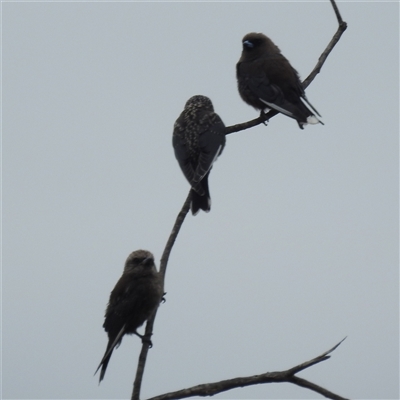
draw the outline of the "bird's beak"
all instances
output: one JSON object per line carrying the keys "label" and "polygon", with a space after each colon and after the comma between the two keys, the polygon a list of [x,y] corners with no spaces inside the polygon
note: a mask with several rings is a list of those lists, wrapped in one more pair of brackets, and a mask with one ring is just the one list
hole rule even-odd
{"label": "bird's beak", "polygon": [[143,264],[147,266],[149,266],[153,264],[153,259],[150,257],[148,257],[144,259],[142,263]]}
{"label": "bird's beak", "polygon": [[254,48],[254,44],[251,42],[247,40],[243,42],[243,47],[250,48]]}

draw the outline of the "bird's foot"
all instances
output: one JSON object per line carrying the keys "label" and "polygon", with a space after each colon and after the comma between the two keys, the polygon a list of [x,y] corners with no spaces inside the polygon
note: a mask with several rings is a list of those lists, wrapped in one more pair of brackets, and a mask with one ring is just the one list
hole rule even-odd
{"label": "bird's foot", "polygon": [[165,296],[167,293],[168,292],[164,292],[162,298],[161,299],[161,303],[165,303],[166,301]]}
{"label": "bird's foot", "polygon": [[267,117],[267,113],[263,110],[261,110],[260,114],[260,118],[264,120],[263,121],[262,123],[266,126],[268,126],[269,119]]}
{"label": "bird's foot", "polygon": [[304,130],[304,126],[308,124],[300,121],[297,121],[298,125],[300,129]]}
{"label": "bird's foot", "polygon": [[142,335],[137,332],[135,332],[136,335],[141,338],[143,344],[148,344],[149,348],[152,348],[153,346],[151,339],[152,333],[148,334]]}

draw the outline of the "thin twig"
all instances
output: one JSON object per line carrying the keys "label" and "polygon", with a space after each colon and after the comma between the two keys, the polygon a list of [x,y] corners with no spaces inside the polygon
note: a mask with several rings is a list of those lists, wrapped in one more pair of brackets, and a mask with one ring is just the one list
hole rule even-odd
{"label": "thin twig", "polygon": [[335,400],[348,400],[306,380],[295,376],[295,373],[330,358],[328,354],[335,350],[343,341],[344,339],[331,349],[315,358],[285,371],[269,372],[258,375],[246,377],[242,377],[211,383],[199,385],[190,388],[168,393],[148,399],[149,400],[170,400],[181,399],[196,396],[202,396],[200,397],[210,396],[233,389],[257,384],[276,383],[280,383],[285,382],[290,383],[307,388],[320,394],[327,398]]}
{"label": "thin twig", "polygon": [[332,348],[327,351],[314,359],[311,360],[297,366],[289,370],[291,374],[295,375],[297,373],[307,368],[320,362],[330,358],[329,354],[333,352],[346,338],[346,337],[343,339],[337,344]]}
{"label": "thin twig", "polygon": [[325,397],[329,399],[336,400],[349,400],[336,394],[326,389],[306,380],[302,378],[294,376],[288,382],[292,383],[298,386],[303,387],[318,393]]}
{"label": "thin twig", "polygon": [[167,243],[160,261],[160,273],[163,278],[163,282],[164,284],[166,270],[169,257],[171,251],[175,241],[179,233],[181,227],[188,212],[190,207],[191,197],[191,189],[183,205],[181,210],[178,215],[175,223]]}
{"label": "thin twig", "polygon": [[342,21],[339,26],[337,31],[324,51],[319,58],[317,64],[307,78],[303,81],[302,85],[305,90],[315,78],[320,71],[328,56],[340,39],[342,35],[347,28],[347,23]]}
{"label": "thin twig", "polygon": [[[164,289],[165,277],[169,256],[175,241],[179,233],[180,229],[189,210],[191,199],[191,190],[189,193],[177,217],[160,261],[160,267],[159,272],[162,278],[162,284]],[[139,400],[142,380],[148,352],[149,346],[148,342],[143,342],[141,352],[139,356],[138,365],[134,382],[131,400]],[[155,318],[156,318],[157,310],[148,321],[146,325],[145,334],[146,338],[152,335]]]}
{"label": "thin twig", "polygon": [[344,22],[342,18],[338,8],[334,0],[330,0],[335,13],[338,21],[339,26],[340,25]]}
{"label": "thin twig", "polygon": [[[342,35],[347,28],[347,23],[343,21],[339,11],[336,4],[334,0],[330,0],[335,12],[339,25],[337,31],[319,58],[317,64],[309,75],[302,83],[303,89],[307,88],[315,78],[318,73],[319,73],[327,58],[333,49],[340,39]],[[279,113],[277,111],[271,110],[263,116],[257,118],[247,122],[234,125],[227,127],[225,133],[226,135],[244,130],[256,126],[269,120],[273,117]]]}

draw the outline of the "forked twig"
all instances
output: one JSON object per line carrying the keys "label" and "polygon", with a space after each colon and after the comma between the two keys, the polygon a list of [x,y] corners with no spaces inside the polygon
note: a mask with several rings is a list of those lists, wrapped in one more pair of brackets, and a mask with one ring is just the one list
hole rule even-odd
{"label": "forked twig", "polygon": [[295,376],[295,374],[314,365],[330,358],[329,354],[335,350],[343,341],[343,340],[326,352],[315,358],[285,371],[269,372],[253,376],[230,379],[217,382],[199,385],[190,388],[164,394],[148,399],[149,400],[164,400],[181,399],[196,396],[202,396],[200,397],[210,396],[233,389],[253,385],[260,384],[284,382],[291,383],[302,387],[307,388],[320,394],[327,398],[335,400],[348,400],[302,378]]}

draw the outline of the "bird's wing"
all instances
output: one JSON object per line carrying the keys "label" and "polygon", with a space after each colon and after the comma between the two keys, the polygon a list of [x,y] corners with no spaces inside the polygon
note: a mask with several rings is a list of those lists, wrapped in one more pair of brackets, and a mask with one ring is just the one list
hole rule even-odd
{"label": "bird's wing", "polygon": [[291,112],[283,93],[279,86],[272,84],[264,72],[257,76],[249,78],[248,83],[250,90],[258,97],[261,102],[265,104],[266,108],[273,109],[286,115],[290,117],[294,118],[294,114]]}
{"label": "bird's wing", "polygon": [[296,109],[300,107],[302,112],[308,113],[299,99],[304,93],[297,73],[283,56],[279,55],[274,57],[261,57],[260,59],[250,62],[243,62],[238,64],[238,74],[241,78],[241,80],[255,98],[259,100],[267,108],[275,110],[288,116],[294,118],[298,117],[299,110]]}
{"label": "bird's wing", "polygon": [[190,155],[187,148],[181,139],[181,138],[174,134],[173,139],[173,144],[175,156],[184,175],[194,190],[202,197],[205,193],[203,189],[194,178],[196,174],[194,169],[192,165]]}
{"label": "bird's wing", "polygon": [[115,286],[110,295],[109,306],[109,308],[113,308],[122,302],[126,300],[128,294],[131,290],[132,284],[133,286],[135,282],[130,275],[126,274],[123,274],[118,281]]}
{"label": "bird's wing", "polygon": [[237,65],[238,73],[242,79],[246,84],[246,85],[254,95],[270,103],[275,103],[278,99],[283,98],[283,94],[278,85],[273,85],[267,75],[268,66],[263,65],[265,64],[264,60],[260,59],[259,61],[250,63],[246,62],[241,63]]}
{"label": "bird's wing", "polygon": [[216,114],[212,114],[210,117],[212,121],[208,128],[199,134],[200,155],[198,165],[196,169],[194,178],[192,179],[196,182],[200,182],[211,169],[213,164],[220,154],[221,154],[225,144],[225,127],[220,117]]}
{"label": "bird's wing", "polygon": [[113,342],[108,344],[107,347],[106,351],[101,361],[94,374],[94,376],[103,365],[99,381],[100,382],[103,380],[107,366],[108,362],[115,347],[118,347],[122,338],[122,337],[125,333],[125,329],[126,325],[123,325],[118,334],[115,338]]}
{"label": "bird's wing", "polygon": [[[313,111],[320,117],[322,116],[319,113],[311,103],[310,103],[304,93],[301,97],[301,99],[308,107],[309,108]],[[322,121],[321,121],[317,118],[320,123],[324,125]]]}
{"label": "bird's wing", "polygon": [[132,277],[132,274],[123,274],[118,281],[110,295],[109,303],[106,310],[105,319],[103,326],[107,332],[111,334],[112,336],[117,335],[120,330],[124,325],[127,319],[132,312],[132,305],[134,306],[138,303],[134,300],[140,296],[140,282],[136,279]]}
{"label": "bird's wing", "polygon": [[285,108],[285,104],[281,105],[283,106],[281,107],[274,103],[264,100],[264,98],[259,97],[260,101],[264,103],[268,108],[272,109],[293,118],[295,118],[295,115],[291,112]]}

